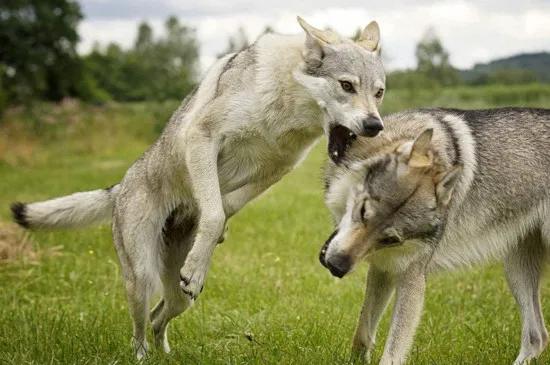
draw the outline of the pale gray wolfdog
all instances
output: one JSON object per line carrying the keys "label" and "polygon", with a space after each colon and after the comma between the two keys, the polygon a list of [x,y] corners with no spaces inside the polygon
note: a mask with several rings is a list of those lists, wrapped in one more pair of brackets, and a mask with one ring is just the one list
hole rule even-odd
{"label": "pale gray wolfdog", "polygon": [[522,108],[506,108],[468,111],[448,109],[407,111],[384,117],[385,129],[377,138],[356,140],[338,164],[330,162],[326,169],[326,201],[337,228],[320,251],[320,260],[336,277],[343,277],[365,258],[370,263],[365,297],[353,342],[355,352],[369,357],[369,351],[374,345],[377,325],[394,291],[396,295],[389,332],[380,364],[401,364],[406,360],[421,313],[426,285],[426,275],[437,270],[464,267],[492,259],[502,259],[508,284],[519,307],[522,323],[521,349],[514,364],[521,364],[538,356],[547,347],[548,337],[540,307],[539,284],[550,247],[550,110]]}
{"label": "pale gray wolfdog", "polygon": [[[175,112],[157,142],[130,167],[121,182],[111,188],[78,193],[42,202],[27,204],[16,203],[11,207],[15,218],[25,228],[71,228],[95,224],[112,218],[114,244],[120,260],[130,312],[133,319],[133,346],[138,358],[142,358],[149,348],[146,339],[147,318],[151,320],[155,346],[169,352],[166,330],[170,320],[190,307],[202,290],[209,264],[216,244],[224,238],[228,220],[246,204],[279,180],[299,163],[324,132],[351,130],[353,135],[375,136],[384,128],[378,110],[384,94],[385,76],[380,57],[380,32],[376,22],[370,22],[357,42],[342,38],[333,32],[317,30],[298,17],[306,36],[264,35],[248,48],[220,59],[211,67],[198,87],[186,98]],[[334,132],[330,144],[333,158],[337,161],[339,151],[352,139]],[[149,314],[149,308],[158,283],[162,284],[162,298]]]}

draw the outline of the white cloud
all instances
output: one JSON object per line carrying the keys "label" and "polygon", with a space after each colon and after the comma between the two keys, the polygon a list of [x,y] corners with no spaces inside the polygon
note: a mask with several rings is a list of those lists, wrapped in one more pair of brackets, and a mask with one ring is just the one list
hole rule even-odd
{"label": "white cloud", "polygon": [[[414,51],[416,44],[428,27],[433,26],[451,55],[451,61],[456,67],[467,68],[477,63],[522,52],[550,50],[550,38],[548,32],[550,21],[550,6],[540,1],[527,1],[522,8],[515,2],[477,2],[462,0],[449,0],[432,3],[424,1],[406,3],[389,0],[369,9],[359,5],[364,1],[347,0],[338,2],[353,6],[329,7],[324,0],[319,3],[327,6],[316,11],[313,1],[287,3],[283,0],[269,0],[275,10],[268,12],[267,4],[249,0],[234,0],[223,3],[213,0],[203,1],[198,5],[185,1],[167,0],[163,2],[163,8],[185,11],[182,21],[197,28],[201,49],[201,67],[204,71],[215,59],[216,54],[224,50],[229,36],[234,35],[239,26],[243,26],[250,40],[254,40],[268,24],[280,33],[301,33],[295,18],[298,13],[314,26],[321,27],[329,26],[343,35],[351,36],[358,27],[364,27],[370,20],[377,19],[381,28],[384,54],[388,60],[386,66],[390,69],[411,67],[415,65]],[[87,52],[95,40],[104,43],[114,41],[128,48],[133,43],[140,18],[90,18],[79,27],[83,41],[79,48],[80,52]],[[161,31],[164,19],[156,13],[154,18],[147,19],[156,31]]]}

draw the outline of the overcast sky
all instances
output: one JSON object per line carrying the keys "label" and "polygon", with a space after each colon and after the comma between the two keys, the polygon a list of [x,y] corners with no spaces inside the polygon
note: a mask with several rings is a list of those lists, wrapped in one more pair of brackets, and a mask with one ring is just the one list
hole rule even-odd
{"label": "overcast sky", "polygon": [[349,0],[180,0],[79,0],[86,18],[80,25],[81,42],[78,49],[83,54],[90,50],[95,40],[104,45],[112,41],[128,48],[134,43],[138,23],[146,19],[158,34],[162,31],[164,19],[173,14],[183,23],[196,28],[201,47],[201,69],[206,69],[215,59],[215,55],[226,47],[228,37],[236,32],[239,26],[243,27],[252,42],[268,24],[279,33],[297,33],[301,31],[296,21],[296,15],[300,15],[316,27],[330,27],[343,35],[351,36],[358,27],[365,27],[372,19],[377,20],[381,28],[383,51],[388,69],[415,67],[414,48],[428,27],[433,27],[450,53],[452,65],[465,69],[477,63],[522,52],[550,51],[550,0],[485,0],[478,1],[456,0],[441,1],[413,0],[381,0],[377,1]]}

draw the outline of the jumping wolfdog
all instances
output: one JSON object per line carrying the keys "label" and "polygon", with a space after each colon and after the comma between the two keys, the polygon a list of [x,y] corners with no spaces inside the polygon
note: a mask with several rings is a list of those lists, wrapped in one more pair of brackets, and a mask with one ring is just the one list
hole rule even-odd
{"label": "jumping wolfdog", "polygon": [[520,364],[538,356],[547,347],[548,337],[540,307],[539,282],[550,248],[550,110],[521,108],[465,111],[446,109],[408,111],[385,117],[385,131],[375,139],[357,139],[338,164],[330,161],[326,171],[326,201],[337,228],[321,249],[320,260],[335,276],[342,277],[364,258],[370,263],[365,297],[353,343],[354,349],[367,354],[374,344],[376,328],[393,292],[397,291],[388,338],[380,364],[400,364],[405,361],[421,314],[425,291],[426,275],[433,271],[471,265],[494,258],[502,260],[509,286],[518,304],[522,321],[521,350],[514,364]]}
{"label": "jumping wolfdog", "polygon": [[[279,180],[299,163],[322,134],[343,125],[361,136],[375,136],[384,128],[378,110],[384,94],[385,76],[380,57],[380,34],[377,22],[370,22],[357,42],[342,38],[333,32],[317,30],[298,17],[306,36],[264,35],[243,51],[225,56],[212,66],[199,86],[186,98],[175,112],[157,142],[137,161],[131,166],[120,183],[108,189],[77,193],[47,201],[29,204],[16,203],[11,207],[15,218],[25,228],[67,228],[90,225],[112,218],[114,243],[121,263],[130,312],[133,319],[133,346],[139,359],[149,350],[145,334],[149,308],[158,281],[162,283],[162,298],[150,313],[155,345],[169,351],[166,330],[168,322],[191,305],[202,290],[212,254],[218,241],[223,240],[228,219],[236,213],[247,203]],[[336,133],[329,146],[342,146],[342,139]],[[331,147],[333,159],[337,160],[340,149]]]}

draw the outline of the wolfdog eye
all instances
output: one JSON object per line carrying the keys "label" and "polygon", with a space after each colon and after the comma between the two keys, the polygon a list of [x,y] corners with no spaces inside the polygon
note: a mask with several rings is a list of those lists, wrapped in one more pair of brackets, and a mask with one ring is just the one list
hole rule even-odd
{"label": "wolfdog eye", "polygon": [[355,90],[351,82],[347,81],[339,81],[343,90],[350,93],[355,93]]}
{"label": "wolfdog eye", "polygon": [[376,92],[375,96],[376,98],[380,98],[382,97],[384,93],[384,89],[380,89]]}
{"label": "wolfdog eye", "polygon": [[365,200],[361,206],[360,213],[360,218],[363,223],[366,223],[367,219],[366,214],[366,205],[367,201]]}
{"label": "wolfdog eye", "polygon": [[395,244],[400,242],[399,238],[398,238],[394,236],[389,236],[380,240],[380,243],[383,245],[390,245]]}

